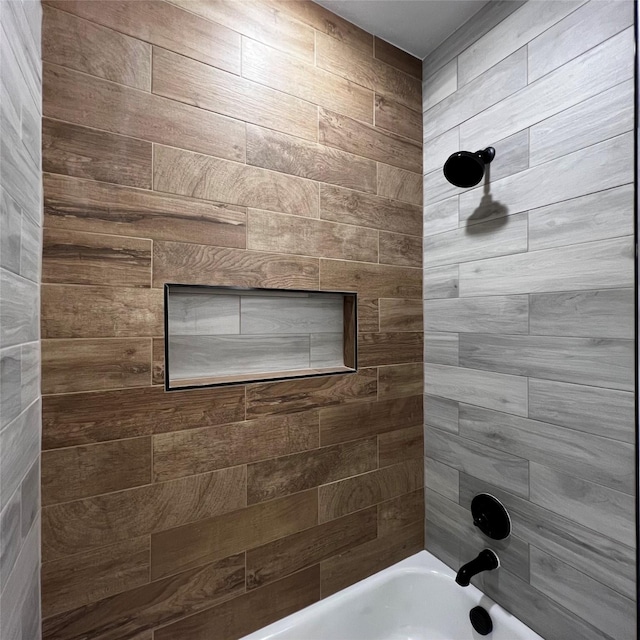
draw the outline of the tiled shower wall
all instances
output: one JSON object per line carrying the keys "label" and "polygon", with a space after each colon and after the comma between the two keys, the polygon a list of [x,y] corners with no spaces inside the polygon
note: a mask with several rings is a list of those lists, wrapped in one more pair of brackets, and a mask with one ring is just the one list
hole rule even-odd
{"label": "tiled shower wall", "polygon": [[[507,545],[497,544],[503,567],[483,580],[487,593],[549,640],[570,638],[627,640],[635,637],[634,285],[633,6],[629,1],[492,3],[426,59],[423,66],[425,207],[424,215],[426,547],[454,567],[474,557],[487,542],[474,533],[468,506],[474,494],[486,490],[502,499],[513,517],[513,537]],[[474,151],[490,145],[497,151],[486,182],[474,189],[460,190],[445,182],[441,169],[448,155],[460,149]]]}
{"label": "tiled shower wall", "polygon": [[40,385],[39,310],[42,206],[40,130],[41,122],[40,2],[16,0],[0,3],[0,438],[0,637],[15,640],[35,640],[40,637],[40,442],[41,420]]}
{"label": "tiled shower wall", "polygon": [[[43,141],[45,224],[42,306],[43,392],[43,635],[50,640],[81,638],[159,640],[235,638],[333,592],[423,547],[422,386],[421,63],[309,2],[183,0],[106,2],[92,0],[44,3],[44,102]],[[359,291],[359,373],[351,375],[166,393],[162,386],[163,323],[162,287],[165,282],[307,289]]]}

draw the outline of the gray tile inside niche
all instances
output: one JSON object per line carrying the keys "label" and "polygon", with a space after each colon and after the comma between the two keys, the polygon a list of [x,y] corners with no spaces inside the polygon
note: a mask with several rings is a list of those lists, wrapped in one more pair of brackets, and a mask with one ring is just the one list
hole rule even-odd
{"label": "gray tile inside niche", "polygon": [[309,335],[264,336],[256,335],[243,335],[241,336],[171,336],[169,344],[169,363],[172,381],[196,378],[249,374],[273,371],[284,371],[309,368],[310,360],[310,344]]}
{"label": "gray tile inside niche", "polygon": [[333,333],[343,332],[344,310],[343,296],[338,295],[329,295],[301,297],[279,297],[247,296],[243,295],[241,303],[241,334],[247,334],[280,335],[294,333],[298,334]]}
{"label": "gray tile inside niche", "polygon": [[312,334],[310,337],[310,364],[311,368],[333,367],[339,367],[344,366],[344,343],[342,331],[339,333],[332,333]]}
{"label": "gray tile inside niche", "polygon": [[171,290],[169,300],[169,335],[216,335],[239,334],[240,330],[240,296],[219,294],[215,293],[208,289]]}

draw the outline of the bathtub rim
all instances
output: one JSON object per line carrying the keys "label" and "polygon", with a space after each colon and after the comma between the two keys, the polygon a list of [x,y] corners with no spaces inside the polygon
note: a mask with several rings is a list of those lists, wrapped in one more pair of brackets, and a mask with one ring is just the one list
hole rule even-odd
{"label": "bathtub rim", "polygon": [[[352,598],[371,590],[395,577],[413,574],[429,574],[448,581],[455,582],[455,574],[452,569],[427,550],[422,550],[365,578],[300,610],[240,638],[239,640],[268,640],[280,633],[291,629],[308,618],[311,610],[315,612],[321,609],[332,610],[333,605],[346,597]],[[471,583],[468,587],[460,588],[478,604],[486,609],[491,614],[494,624],[502,626],[515,626],[525,640],[545,640],[514,615],[510,613]]]}

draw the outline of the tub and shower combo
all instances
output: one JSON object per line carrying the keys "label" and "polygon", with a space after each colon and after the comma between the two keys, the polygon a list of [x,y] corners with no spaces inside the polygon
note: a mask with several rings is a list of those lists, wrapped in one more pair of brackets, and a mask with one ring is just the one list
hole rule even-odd
{"label": "tub and shower combo", "polygon": [[490,540],[504,540],[511,535],[511,519],[505,507],[492,495],[481,493],[472,499],[470,513],[473,523],[487,540],[487,547],[474,559],[460,567],[457,573],[427,551],[422,551],[321,601],[247,636],[242,640],[474,640],[487,636],[493,640],[542,640],[540,636],[507,612],[470,583],[473,577],[484,572],[499,569],[499,557],[491,548]]}

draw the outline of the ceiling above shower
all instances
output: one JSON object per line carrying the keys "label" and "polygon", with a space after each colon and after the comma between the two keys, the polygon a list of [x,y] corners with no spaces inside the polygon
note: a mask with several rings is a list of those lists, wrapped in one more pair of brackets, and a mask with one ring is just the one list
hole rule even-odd
{"label": "ceiling above shower", "polygon": [[458,28],[473,16],[487,3],[483,0],[315,0],[321,5],[355,24],[421,59],[431,52]]}

